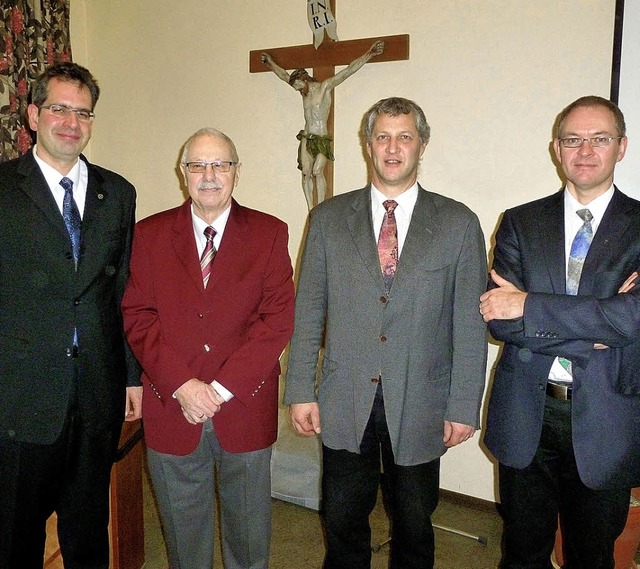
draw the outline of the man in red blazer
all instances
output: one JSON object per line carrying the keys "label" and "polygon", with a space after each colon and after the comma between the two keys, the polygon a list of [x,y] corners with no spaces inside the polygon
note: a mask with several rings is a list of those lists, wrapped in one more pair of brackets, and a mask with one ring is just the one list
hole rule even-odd
{"label": "man in red blazer", "polygon": [[271,216],[239,205],[232,197],[241,169],[234,143],[220,131],[208,128],[197,131],[185,144],[180,165],[190,197],[182,206],[151,216],[137,224],[133,245],[130,280],[123,302],[125,328],[131,348],[144,369],[143,418],[150,471],[164,528],[170,566],[174,569],[211,569],[213,561],[214,509],[214,474],[217,478],[223,556],[226,569],[268,567],[271,518],[270,489],[271,444],[276,440],[279,358],[293,331],[294,290],[286,224]]}

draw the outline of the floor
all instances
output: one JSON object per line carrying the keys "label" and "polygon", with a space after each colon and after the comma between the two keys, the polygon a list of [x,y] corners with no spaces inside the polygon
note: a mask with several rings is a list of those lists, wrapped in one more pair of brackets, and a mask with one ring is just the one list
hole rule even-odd
{"label": "floor", "polygon": [[[456,504],[447,499],[442,499],[434,517],[435,524],[461,531],[481,538],[467,537],[436,528],[436,569],[458,569],[469,567],[476,569],[496,569],[500,556],[501,521],[495,509],[476,509]],[[321,568],[324,552],[324,545],[321,524],[317,512],[288,502],[273,499],[273,533],[270,569],[290,569],[296,567]],[[146,558],[145,569],[167,569],[166,556],[156,509],[151,493],[145,490],[145,544]],[[372,515],[372,541],[374,546],[384,543],[388,536],[388,526],[383,509],[379,504]],[[387,569],[389,547],[384,545],[372,554],[372,569]],[[213,569],[223,569],[218,550]]]}
{"label": "floor", "polygon": [[[498,514],[493,506],[476,507],[468,503],[462,503],[454,497],[446,494],[441,497],[440,503],[433,517],[436,540],[436,569],[497,569],[500,558],[500,543],[502,523]],[[270,567],[274,569],[288,569],[300,567],[320,569],[324,553],[324,547],[321,523],[317,512],[288,502],[273,500],[273,534]],[[143,569],[168,569],[165,549],[156,507],[146,476],[144,482],[145,547],[146,561]],[[379,502],[371,517],[373,551],[371,568],[376,569],[387,569],[389,549],[385,542],[388,536],[388,524],[382,507]],[[55,538],[48,540],[48,552],[54,556],[45,564],[45,569],[64,569],[56,547]],[[219,548],[214,563],[214,569],[222,569]],[[55,535],[55,520],[51,518],[49,536]],[[640,564],[640,554],[635,561]]]}

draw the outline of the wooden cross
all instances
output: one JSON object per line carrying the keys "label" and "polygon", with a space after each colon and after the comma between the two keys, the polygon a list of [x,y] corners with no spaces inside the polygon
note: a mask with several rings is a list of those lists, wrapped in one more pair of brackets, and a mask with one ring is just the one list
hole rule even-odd
{"label": "wooden cross", "polygon": [[[384,52],[372,59],[371,63],[378,62],[397,61],[409,59],[409,36],[407,34],[333,42],[326,39],[316,51],[313,44],[255,50],[250,51],[249,71],[253,73],[268,72],[272,71],[261,61],[261,54],[265,52],[269,53],[281,68],[288,70],[299,68],[313,68],[312,74],[314,78],[321,82],[335,74],[335,67],[341,65],[347,65],[367,51],[376,40],[384,41]],[[327,184],[326,198],[333,196],[333,161],[328,161],[325,171],[325,176]],[[332,92],[331,110],[327,122],[329,135],[333,137],[334,129],[334,100]],[[335,0],[331,0],[332,11],[335,17]]]}

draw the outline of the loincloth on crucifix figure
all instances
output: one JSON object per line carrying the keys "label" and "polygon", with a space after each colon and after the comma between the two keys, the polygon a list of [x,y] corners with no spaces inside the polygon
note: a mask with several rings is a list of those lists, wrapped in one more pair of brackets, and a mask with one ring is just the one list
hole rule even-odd
{"label": "loincloth on crucifix figure", "polygon": [[298,169],[304,172],[303,167],[301,153],[303,146],[306,150],[313,158],[315,160],[319,154],[323,155],[326,159],[333,161],[335,160],[331,147],[333,139],[330,135],[317,135],[300,130],[296,137],[300,144],[298,152]]}

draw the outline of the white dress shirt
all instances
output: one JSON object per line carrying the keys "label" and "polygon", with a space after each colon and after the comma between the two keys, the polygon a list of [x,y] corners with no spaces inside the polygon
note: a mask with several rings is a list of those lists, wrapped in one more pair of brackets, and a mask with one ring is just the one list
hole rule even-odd
{"label": "white dress shirt", "polygon": [[88,179],[88,172],[86,164],[83,160],[78,159],[75,164],[66,176],[62,176],[57,170],[48,164],[37,155],[37,143],[33,149],[33,155],[42,172],[62,215],[65,190],[60,186],[60,182],[63,177],[69,178],[73,183],[73,197],[79,211],[81,218],[83,217],[86,199]]}
{"label": "white dress shirt", "polygon": [[383,194],[371,183],[371,201],[374,238],[377,243],[386,210],[382,202],[392,199],[399,205],[395,208],[394,213],[396,219],[398,238],[398,259],[400,257],[402,250],[408,231],[411,218],[418,196],[418,184],[416,181],[411,187],[395,198],[388,198]]}

